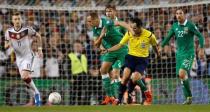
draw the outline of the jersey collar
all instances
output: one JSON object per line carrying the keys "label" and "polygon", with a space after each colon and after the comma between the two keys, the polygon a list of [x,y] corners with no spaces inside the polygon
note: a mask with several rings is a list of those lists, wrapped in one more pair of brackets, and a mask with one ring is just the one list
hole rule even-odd
{"label": "jersey collar", "polygon": [[188,20],[186,18],[183,24],[180,24],[178,21],[178,25],[184,25],[185,26],[186,25]]}
{"label": "jersey collar", "polygon": [[22,28],[22,24],[20,28],[16,30],[14,26],[13,29],[14,27],[14,31],[19,32]]}

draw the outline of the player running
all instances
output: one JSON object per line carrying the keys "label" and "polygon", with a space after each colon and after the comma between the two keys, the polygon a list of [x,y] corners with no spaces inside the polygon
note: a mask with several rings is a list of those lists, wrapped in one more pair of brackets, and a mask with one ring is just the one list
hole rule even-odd
{"label": "player running", "polygon": [[[112,65],[112,69],[111,67],[109,74],[111,78],[111,86],[112,96],[105,96],[105,97],[102,103],[100,104],[105,105],[106,105],[110,103],[113,103],[114,99],[114,98],[118,98],[119,90],[120,78],[120,71],[122,66],[123,66],[120,60],[115,61]],[[112,20],[115,21],[121,21],[117,16],[117,11],[115,5],[109,5],[111,4],[107,5],[105,9],[106,15],[107,18]],[[127,29],[121,26],[115,26],[115,28],[116,30],[124,35],[126,33]],[[104,49],[105,48],[101,45],[102,48],[100,49]],[[101,55],[101,58],[103,58],[103,55]]]}
{"label": "player running", "polygon": [[41,57],[43,56],[42,49],[42,43],[40,34],[30,27],[23,26],[21,16],[19,12],[15,12],[12,16],[12,19],[13,27],[7,29],[5,33],[5,48],[13,47],[16,57],[16,63],[19,70],[20,75],[23,80],[27,85],[30,89],[32,91],[31,96],[34,96],[35,105],[37,106],[41,106],[41,101],[40,94],[33,81],[30,75],[32,71],[31,68],[33,62],[34,54],[31,48],[33,38],[31,37],[38,37],[37,40],[39,43],[38,51],[38,55]]}
{"label": "player running", "polygon": [[120,90],[120,91],[117,103],[119,104],[122,103],[122,99],[124,94],[126,90],[126,86],[129,79],[130,79],[131,73],[133,73],[132,78],[133,83],[135,83],[140,86],[144,93],[146,97],[146,102],[145,100],[144,105],[150,105],[152,102],[152,97],[151,93],[147,88],[145,84],[142,79],[142,75],[144,72],[148,64],[148,60],[149,52],[150,45],[152,45],[157,55],[159,56],[159,53],[157,47],[157,42],[155,36],[149,31],[143,28],[142,27],[142,23],[140,19],[136,18],[135,18],[131,20],[131,27],[125,24],[123,24],[120,22],[115,22],[116,26],[118,24],[127,28],[129,30],[128,31],[123,38],[118,44],[113,47],[107,49],[102,52],[107,53],[111,53],[123,47],[128,43],[129,52],[125,59],[125,67],[123,73],[123,77],[121,81]]}
{"label": "player running", "polygon": [[[93,31],[95,39],[94,44],[98,47],[102,44],[105,49],[111,48],[113,46],[119,43],[121,39],[123,36],[123,34],[116,30],[114,25],[114,21],[110,19],[104,18],[100,18],[97,13],[91,13],[87,18],[87,22],[89,22],[93,28]],[[104,54],[102,60],[102,64],[100,70],[102,76],[103,88],[105,89],[106,95],[110,97],[114,95],[112,95],[111,84],[111,79],[109,75],[109,72],[112,65],[114,63],[117,61],[121,61],[119,62],[122,66],[124,63],[125,56],[127,53],[127,47],[125,46],[120,49],[114,52]]]}
{"label": "player running", "polygon": [[193,61],[195,56],[194,39],[194,35],[196,35],[198,37],[200,46],[199,53],[198,53],[200,58],[203,59],[204,59],[204,38],[195,25],[190,21],[186,19],[184,11],[182,9],[178,9],[176,12],[176,17],[178,21],[173,24],[167,36],[162,43],[162,48],[166,45],[173,36],[175,36],[176,50],[176,74],[180,76],[179,77],[181,81],[182,87],[186,101],[183,102],[183,104],[188,104],[188,105],[192,103],[192,94],[190,89],[190,85],[188,77],[190,71],[192,67]]}

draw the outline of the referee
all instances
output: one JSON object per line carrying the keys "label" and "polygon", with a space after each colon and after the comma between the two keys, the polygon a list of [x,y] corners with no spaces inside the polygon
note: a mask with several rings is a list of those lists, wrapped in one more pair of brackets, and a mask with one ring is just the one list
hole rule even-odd
{"label": "referee", "polygon": [[122,39],[119,44],[116,45],[111,48],[103,50],[102,53],[111,52],[115,51],[119,49],[125,45],[128,44],[129,51],[127,56],[125,58],[125,67],[123,72],[123,76],[119,90],[119,96],[117,101],[116,99],[117,104],[118,104],[122,103],[122,99],[125,91],[126,91],[126,86],[129,79],[130,79],[131,73],[133,73],[132,78],[133,83],[134,83],[140,86],[142,89],[146,97],[146,99],[144,103],[144,105],[150,105],[152,102],[152,93],[149,91],[148,90],[142,77],[143,74],[148,64],[148,60],[150,45],[152,46],[156,53],[158,57],[160,56],[158,50],[158,46],[156,38],[154,34],[153,34],[149,31],[143,28],[142,27],[142,21],[138,18],[134,18],[133,20],[132,18],[130,25],[127,24],[123,22],[119,22],[115,21],[115,25],[119,25],[124,27],[128,30],[125,35]]}

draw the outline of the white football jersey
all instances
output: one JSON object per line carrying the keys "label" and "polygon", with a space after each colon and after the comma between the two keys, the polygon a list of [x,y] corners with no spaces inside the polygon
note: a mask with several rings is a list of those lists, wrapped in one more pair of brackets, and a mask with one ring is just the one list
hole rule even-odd
{"label": "white football jersey", "polygon": [[16,31],[14,28],[15,27],[8,28],[6,32],[5,33],[5,40],[7,40],[11,42],[11,45],[15,52],[17,58],[23,58],[29,56],[33,56],[33,53],[31,47],[32,41],[32,37],[36,35],[36,31],[32,28],[30,27],[22,26],[20,30]]}

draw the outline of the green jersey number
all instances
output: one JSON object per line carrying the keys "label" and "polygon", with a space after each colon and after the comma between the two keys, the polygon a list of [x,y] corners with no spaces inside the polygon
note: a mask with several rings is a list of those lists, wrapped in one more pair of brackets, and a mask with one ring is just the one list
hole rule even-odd
{"label": "green jersey number", "polygon": [[178,31],[178,37],[183,37],[184,31]]}

